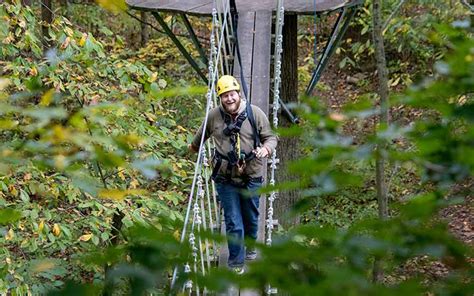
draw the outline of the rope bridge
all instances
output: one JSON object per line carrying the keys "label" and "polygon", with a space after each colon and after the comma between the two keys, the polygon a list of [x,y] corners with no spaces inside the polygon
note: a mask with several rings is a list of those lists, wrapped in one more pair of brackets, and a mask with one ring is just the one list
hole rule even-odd
{"label": "rope bridge", "polygon": [[[199,151],[195,165],[194,175],[185,216],[185,220],[180,239],[182,243],[189,243],[192,251],[191,257],[184,266],[174,268],[171,285],[174,286],[180,273],[193,273],[205,275],[215,266],[227,264],[218,260],[220,253],[227,254],[226,246],[221,246],[201,235],[204,231],[212,233],[222,232],[222,220],[214,184],[210,177],[211,171],[209,161],[213,145],[212,139],[204,144],[204,132],[201,138]],[[205,130],[210,110],[217,104],[217,100],[215,88],[216,82],[220,76],[240,70],[240,78],[246,100],[250,102],[251,96],[247,88],[244,70],[244,64],[240,55],[240,51],[236,28],[235,2],[227,0],[214,0],[214,5],[212,11],[212,22],[210,38],[210,47],[208,73],[208,87],[206,109],[203,130]],[[273,91],[274,95],[272,121],[274,126],[278,126],[279,96],[281,65],[283,14],[284,16],[283,0],[279,0],[276,7],[275,32],[274,76]],[[272,241],[273,217],[273,203],[278,193],[274,191],[269,195],[267,213],[264,212],[264,206],[260,206],[260,216],[266,217],[266,231],[265,242],[269,245]],[[182,288],[183,292],[199,294],[208,294],[206,287],[199,287],[189,279]],[[270,161],[270,184],[275,185],[275,171],[278,160],[274,150]],[[237,52],[238,64],[234,65],[233,52]],[[259,32],[254,31],[255,36],[259,36]],[[269,49],[272,44],[268,44]],[[263,237],[263,233],[258,236]]]}

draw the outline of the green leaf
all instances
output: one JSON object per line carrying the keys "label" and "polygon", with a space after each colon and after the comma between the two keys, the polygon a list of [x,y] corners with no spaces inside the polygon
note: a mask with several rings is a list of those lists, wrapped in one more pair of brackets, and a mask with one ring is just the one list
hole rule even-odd
{"label": "green leaf", "polygon": [[0,209],[0,225],[4,225],[12,223],[20,219],[21,217],[21,212],[11,208],[7,208],[5,209]]}

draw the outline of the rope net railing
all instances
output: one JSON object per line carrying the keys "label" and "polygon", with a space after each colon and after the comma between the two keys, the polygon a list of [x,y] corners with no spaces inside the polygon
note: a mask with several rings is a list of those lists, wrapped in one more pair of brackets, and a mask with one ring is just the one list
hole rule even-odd
{"label": "rope net railing", "polygon": [[[284,0],[278,0],[277,7],[275,34],[274,69],[273,78],[273,94],[272,123],[274,129],[278,128],[278,114],[280,107],[280,97],[281,75],[281,68],[282,66],[281,57],[283,50],[283,33],[282,35],[284,20]],[[278,191],[273,190],[268,197],[268,201],[266,225],[266,235],[265,242],[268,246],[272,244],[272,234],[274,225],[273,212],[273,205],[275,200],[278,196]],[[276,185],[275,178],[275,170],[277,169],[277,165],[279,161],[277,157],[277,149],[274,149],[271,156],[270,164],[269,185],[272,186]]]}
{"label": "rope net railing", "polygon": [[[186,264],[174,268],[170,287],[175,288],[177,277],[182,273],[192,273],[206,275],[212,267],[216,265],[219,257],[219,245],[201,234],[205,232],[217,234],[220,230],[221,218],[214,183],[210,178],[212,171],[210,164],[211,153],[214,144],[212,140],[205,142],[205,133],[202,133],[197,159],[195,163],[193,179],[187,205],[182,232],[180,238],[181,243],[188,243],[191,249],[191,255]],[[215,89],[216,82],[221,75],[229,73],[231,65],[229,59],[230,53],[229,36],[232,36],[230,7],[227,0],[213,0],[208,72],[208,91],[206,95],[206,110],[203,125],[205,131],[210,110],[217,104],[217,97]],[[197,286],[192,280],[187,280],[181,288],[183,292],[197,294],[207,294],[206,288]]]}

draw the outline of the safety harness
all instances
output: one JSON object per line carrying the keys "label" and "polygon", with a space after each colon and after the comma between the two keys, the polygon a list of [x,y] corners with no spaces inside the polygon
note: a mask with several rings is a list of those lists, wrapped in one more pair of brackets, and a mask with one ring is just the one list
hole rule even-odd
{"label": "safety harness", "polygon": [[[237,167],[240,173],[242,173],[245,167],[246,163],[255,158],[255,154],[253,151],[247,152],[243,151],[241,147],[240,131],[243,123],[247,118],[252,126],[254,143],[253,146],[253,150],[260,146],[260,141],[252,109],[249,103],[246,104],[246,109],[237,116],[233,122],[231,115],[225,113],[220,109],[220,113],[226,125],[226,127],[223,132],[225,136],[229,136],[232,149],[225,156],[216,150],[214,152],[214,166],[211,178],[217,182],[225,181],[230,182],[232,170],[233,167]],[[218,175],[223,159],[227,161],[227,166],[225,176]]]}
{"label": "safety harness", "polygon": [[[236,165],[240,173],[242,173],[245,167],[245,163],[251,161],[256,155],[251,151],[247,153],[241,149],[240,132],[241,126],[247,117],[253,129],[253,135],[254,141],[253,150],[260,146],[260,141],[250,101],[247,101],[246,110],[239,115],[233,123],[231,116],[220,110],[223,119],[227,126],[224,131],[225,135],[230,137],[232,148],[232,150],[225,155],[220,154],[216,149],[214,153],[214,166],[211,178],[216,182],[225,182],[234,183],[231,178],[232,168]],[[242,61],[237,33],[238,17],[237,9],[235,0],[230,0],[230,12],[232,19],[233,31],[235,43],[235,48],[239,64],[242,65]],[[240,66],[240,75],[242,83],[242,87],[245,97],[249,99],[248,90],[245,79],[243,68]],[[225,176],[217,175],[222,164],[222,159],[224,159],[228,162]],[[247,176],[241,176],[244,183],[251,181],[262,181],[264,177],[250,178]],[[238,186],[242,184],[234,184]]]}

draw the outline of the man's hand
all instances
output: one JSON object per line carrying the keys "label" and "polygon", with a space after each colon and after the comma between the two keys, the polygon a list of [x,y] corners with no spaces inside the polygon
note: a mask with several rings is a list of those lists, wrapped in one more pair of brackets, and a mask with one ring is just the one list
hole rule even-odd
{"label": "man's hand", "polygon": [[270,154],[269,149],[264,146],[262,147],[258,147],[254,150],[252,151],[255,153],[256,157],[260,159],[260,158],[264,158],[269,156]]}

